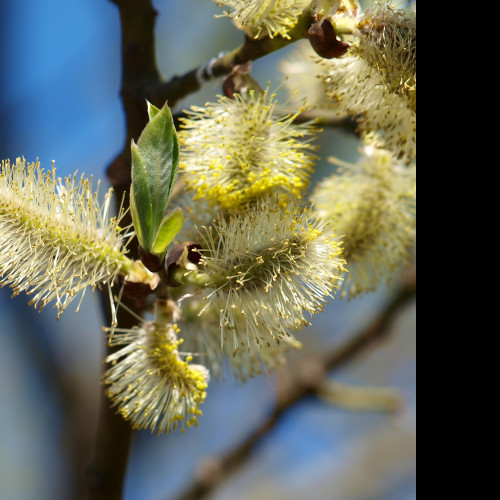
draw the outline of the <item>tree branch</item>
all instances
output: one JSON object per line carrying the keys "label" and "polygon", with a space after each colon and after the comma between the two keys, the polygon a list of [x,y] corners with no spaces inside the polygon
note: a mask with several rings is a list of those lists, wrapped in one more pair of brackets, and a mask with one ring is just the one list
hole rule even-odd
{"label": "tree branch", "polygon": [[[151,0],[110,0],[118,6],[122,29],[122,78],[121,93],[126,119],[127,137],[123,151],[108,168],[108,178],[117,192],[116,199],[118,206],[125,194],[128,207],[128,191],[131,179],[130,142],[133,138],[137,139],[148,121],[147,109],[145,103],[144,87],[151,81],[160,81],[156,63],[154,28],[156,16]],[[113,410],[103,388],[94,457],[87,473],[87,483],[90,500],[121,500],[132,432],[130,425]],[[121,327],[128,328],[135,326],[136,320],[122,311],[118,318]],[[102,294],[104,307],[109,325],[111,319],[107,294]],[[131,247],[130,251],[133,257],[137,257],[137,248]],[[138,311],[136,305],[128,302],[128,306]],[[129,224],[130,220],[125,220],[124,225]]]}
{"label": "tree branch", "polygon": [[349,116],[345,115],[339,115],[336,111],[330,110],[315,109],[313,110],[308,110],[301,113],[295,118],[294,123],[299,124],[313,121],[321,127],[330,128],[342,128],[355,134],[358,127],[356,120]]}
{"label": "tree branch", "polygon": [[119,10],[122,29],[122,72],[121,95],[126,117],[126,140],[124,150],[108,169],[108,177],[112,185],[118,192],[119,197],[130,186],[130,143],[132,139],[138,139],[144,127],[148,121],[147,109],[145,103],[146,96],[144,90],[152,82],[160,82],[160,76],[156,64],[156,56],[154,30],[157,13],[153,8],[151,0],[109,0],[118,6]]}
{"label": "tree branch", "polygon": [[235,66],[254,61],[279,50],[297,41],[307,38],[307,32],[314,21],[311,11],[308,7],[300,16],[296,25],[288,34],[289,38],[278,36],[273,38],[267,37],[260,39],[253,39],[246,36],[244,42],[236,49],[226,54],[222,54],[201,66],[179,77],[177,76],[167,82],[153,83],[146,88],[146,94],[149,100],[159,106],[167,101],[172,108],[180,100],[190,94],[199,90],[204,82],[230,73]]}
{"label": "tree branch", "polygon": [[[235,472],[246,462],[255,448],[261,441],[277,424],[281,416],[306,397],[314,394],[324,381],[324,377],[320,377],[314,383],[302,384],[298,381],[279,397],[274,408],[266,420],[240,444],[216,461],[212,473],[197,479],[191,487],[180,496],[178,500],[198,500],[206,497],[215,490],[218,485]],[[408,277],[407,275],[402,283],[379,316],[365,329],[352,337],[347,343],[337,350],[324,358],[323,363],[325,375],[341,368],[347,363],[352,361],[377,341],[381,340],[387,333],[390,325],[402,307],[416,295],[416,276],[413,269]]]}

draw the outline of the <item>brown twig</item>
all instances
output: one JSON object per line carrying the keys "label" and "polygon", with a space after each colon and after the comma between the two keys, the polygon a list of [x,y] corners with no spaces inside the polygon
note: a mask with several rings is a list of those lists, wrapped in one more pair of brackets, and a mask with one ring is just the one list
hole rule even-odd
{"label": "brown twig", "polygon": [[[197,479],[191,487],[180,496],[178,500],[197,500],[207,497],[225,479],[241,467],[247,460],[254,449],[267,434],[274,428],[282,415],[307,396],[315,394],[318,387],[324,381],[324,377],[320,377],[314,384],[306,384],[294,383],[278,400],[274,408],[266,420],[237,446],[219,459],[214,460],[213,473]],[[414,270],[403,281],[379,316],[367,328],[355,335],[344,345],[323,360],[324,372],[327,374],[342,367],[365,351],[377,341],[381,340],[388,331],[392,322],[402,307],[416,295],[416,276]]]}
{"label": "brown twig", "polygon": [[160,82],[160,76],[156,64],[154,29],[157,13],[152,6],[151,0],[109,0],[118,6],[119,10],[122,29],[122,61],[123,67],[122,74],[121,95],[127,122],[127,130],[125,146],[123,152],[111,165],[108,169],[108,177],[114,188],[120,191],[127,190],[130,184],[130,140],[138,139],[148,119],[147,110],[145,103],[145,90],[152,82]]}
{"label": "brown twig", "polygon": [[203,83],[211,79],[229,74],[235,66],[259,59],[283,48],[301,39],[307,38],[307,32],[314,20],[309,8],[303,12],[294,28],[288,34],[289,38],[278,36],[273,38],[265,37],[261,39],[253,39],[246,36],[243,43],[236,49],[226,54],[222,54],[203,65],[181,76],[177,76],[167,82],[153,82],[146,90],[146,95],[151,102],[161,104],[168,101],[170,107],[174,107],[179,100],[200,89]]}
{"label": "brown twig", "polygon": [[[109,0],[118,5],[122,29],[122,58],[123,66],[121,95],[127,122],[127,138],[123,152],[108,168],[108,177],[117,192],[117,203],[121,202],[123,194],[127,197],[131,179],[130,154],[130,141],[139,137],[148,120],[144,89],[148,82],[159,81],[159,74],[156,65],[154,27],[157,14],[152,5],[151,0]],[[103,391],[93,460],[87,471],[87,483],[90,500],[121,500],[132,432],[130,425],[111,408],[109,400]],[[138,322],[129,315],[121,314],[117,317],[122,328],[131,328]],[[103,294],[103,303],[109,324],[111,320],[109,312],[110,308],[107,302],[107,294]],[[132,256],[137,257],[137,248],[129,248]],[[133,303],[126,304],[137,310]],[[130,221],[123,221],[126,226]]]}
{"label": "brown twig", "polygon": [[299,124],[313,121],[321,127],[328,128],[342,128],[355,134],[358,127],[355,119],[346,115],[339,115],[336,111],[316,109],[302,112],[295,118],[294,123]]}

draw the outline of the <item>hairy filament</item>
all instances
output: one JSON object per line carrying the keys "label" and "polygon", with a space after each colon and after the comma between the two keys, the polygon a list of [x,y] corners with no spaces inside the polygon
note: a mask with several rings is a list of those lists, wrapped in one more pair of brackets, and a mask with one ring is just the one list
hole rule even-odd
{"label": "hairy filament", "polygon": [[180,358],[179,347],[183,341],[177,339],[177,330],[175,325],[149,322],[130,330],[115,329],[110,341],[111,345],[126,345],[106,360],[114,365],[105,373],[104,381],[109,387],[107,391],[109,397],[118,408],[121,415],[137,429],[148,429],[159,434],[174,432],[180,424],[183,433],[185,424],[189,427],[197,424],[197,417],[202,415],[200,408],[206,397],[206,390],[209,377],[207,368],[200,365],[190,365],[191,357]]}
{"label": "hairy filament", "polygon": [[74,176],[62,180],[57,178],[55,168],[44,172],[37,163],[26,164],[25,160],[18,159],[14,166],[8,161],[3,161],[0,173],[0,283],[11,287],[16,295],[25,292],[32,297],[30,304],[42,309],[51,301],[60,315],[75,297],[80,294],[82,300],[86,287],[112,283],[119,273],[126,274],[134,265],[125,255],[122,245],[122,233],[118,218],[110,218],[112,191],[107,192],[103,206],[98,202],[98,193],[93,191],[92,181]]}
{"label": "hairy filament", "polygon": [[309,324],[306,315],[311,316],[323,310],[323,306],[339,285],[344,261],[341,257],[341,250],[327,224],[310,210],[291,205],[284,208],[275,205],[269,200],[263,200],[254,210],[233,216],[227,220],[221,217],[210,229],[206,229],[202,235],[204,239],[202,263],[206,273],[214,278],[213,290],[208,292],[205,298],[207,305],[203,312],[214,309],[219,313],[221,346],[230,341],[230,347],[236,354],[241,347],[269,346],[290,338],[289,330],[301,328]]}
{"label": "hairy filament", "polygon": [[316,209],[324,218],[334,218],[338,233],[344,240],[344,254],[349,272],[345,278],[342,294],[353,298],[360,294],[377,289],[382,282],[389,280],[394,272],[405,264],[410,258],[416,234],[416,170],[412,167],[407,167],[396,160],[390,152],[369,147],[364,148],[362,161],[355,165],[332,160],[342,167],[341,174],[331,176],[321,183],[313,194],[312,199]]}
{"label": "hairy filament", "polygon": [[[219,324],[219,312],[215,308],[205,312],[201,317],[197,316],[206,304],[196,295],[183,301],[180,308],[182,316],[179,323],[184,341],[182,348],[207,367],[214,378],[222,378],[224,361],[227,361],[235,378],[244,381],[257,375],[271,372],[286,363],[285,353],[289,350],[302,348],[302,344],[291,335],[278,345],[274,342],[270,343],[258,342],[250,333],[245,315],[235,314],[235,327],[221,349],[221,338]],[[233,336],[238,337],[235,342]]]}

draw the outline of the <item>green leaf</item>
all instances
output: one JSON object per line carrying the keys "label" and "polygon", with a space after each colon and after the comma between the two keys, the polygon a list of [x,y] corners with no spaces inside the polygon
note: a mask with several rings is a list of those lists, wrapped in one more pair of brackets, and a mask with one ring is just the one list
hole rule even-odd
{"label": "green leaf", "polygon": [[156,240],[150,252],[162,259],[165,255],[168,247],[175,237],[178,234],[182,227],[184,219],[182,210],[179,207],[172,212],[165,216],[157,234]]}
{"label": "green leaf", "polygon": [[166,104],[161,111],[153,117],[144,130],[138,142],[139,151],[144,162],[151,201],[153,221],[152,226],[156,233],[165,215],[175,182],[177,178],[179,165],[179,146],[172,116],[169,108]]}
{"label": "green leaf", "polygon": [[132,220],[135,232],[139,241],[139,242],[142,247],[143,239],[143,232],[141,226],[140,220],[139,213],[136,206],[134,193],[133,186],[131,186],[130,193],[130,208]]}
{"label": "green leaf", "polygon": [[179,145],[170,109],[167,104],[160,110],[148,102],[148,112],[150,121],[139,138],[137,145],[132,142],[132,174],[131,209],[134,226],[141,246],[144,250],[150,252],[158,238],[178,174],[179,166]]}
{"label": "green leaf", "polygon": [[141,155],[137,145],[133,140],[131,145],[132,159],[132,183],[130,195],[130,205],[133,224],[141,246],[144,248],[148,245],[148,241],[151,237],[153,219],[151,201],[145,166]]}

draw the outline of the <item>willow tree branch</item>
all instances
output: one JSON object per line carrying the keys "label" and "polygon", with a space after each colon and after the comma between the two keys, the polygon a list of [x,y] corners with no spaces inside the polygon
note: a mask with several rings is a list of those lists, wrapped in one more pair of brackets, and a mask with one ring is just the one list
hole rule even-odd
{"label": "willow tree branch", "polygon": [[[159,81],[159,75],[156,64],[154,28],[157,14],[152,5],[152,0],[109,0],[118,6],[122,30],[122,73],[121,96],[126,117],[127,138],[122,152],[108,169],[108,177],[117,192],[117,205],[121,202],[123,194],[127,197],[131,178],[130,145],[132,138],[137,139],[148,121],[147,109],[145,105],[144,89],[150,81]],[[110,403],[103,389],[93,461],[87,471],[87,483],[90,500],[121,500],[124,480],[128,459],[132,431],[130,425],[110,407]],[[131,328],[138,322],[129,315],[119,314],[118,320],[122,328]],[[110,321],[110,307],[107,301],[107,294],[103,294],[103,303],[109,325]],[[133,246],[130,250],[133,257],[137,257],[137,250]],[[128,306],[138,311],[137,305],[129,302]],[[127,226],[129,221],[123,221]]]}
{"label": "willow tree branch", "polygon": [[153,82],[161,81],[156,62],[154,29],[157,13],[153,8],[151,0],[109,0],[117,5],[119,9],[122,31],[122,71],[121,96],[126,117],[126,140],[122,154],[114,161],[108,169],[108,177],[111,183],[120,194],[130,186],[130,141],[138,138],[148,120],[144,89]]}
{"label": "willow tree branch", "polygon": [[[221,458],[215,461],[210,473],[199,477],[190,488],[180,496],[178,500],[199,500],[206,497],[211,493],[228,477],[237,471],[248,459],[255,448],[270,432],[277,424],[281,416],[306,397],[314,394],[324,381],[324,377],[320,377],[313,383],[300,383],[300,380],[290,386],[287,391],[281,394],[267,419],[238,445]],[[378,317],[365,329],[355,335],[345,344],[322,360],[324,372],[328,374],[343,367],[383,338],[389,331],[389,327],[403,306],[416,295],[416,277],[414,269],[402,282]]]}
{"label": "willow tree branch", "polygon": [[287,38],[277,36],[273,38],[267,37],[260,39],[253,39],[246,36],[244,42],[237,48],[226,54],[222,54],[201,66],[181,76],[177,76],[167,82],[152,83],[146,90],[146,94],[151,102],[161,104],[168,101],[170,107],[174,107],[179,100],[199,90],[204,82],[228,74],[238,65],[257,60],[302,39],[307,38],[307,31],[315,20],[309,8],[301,14],[296,25],[288,34]]}
{"label": "willow tree branch", "polygon": [[333,110],[328,110],[316,109],[302,112],[295,118],[294,123],[299,124],[313,121],[318,125],[325,128],[342,128],[355,134],[358,128],[356,120],[350,116],[340,114]]}

